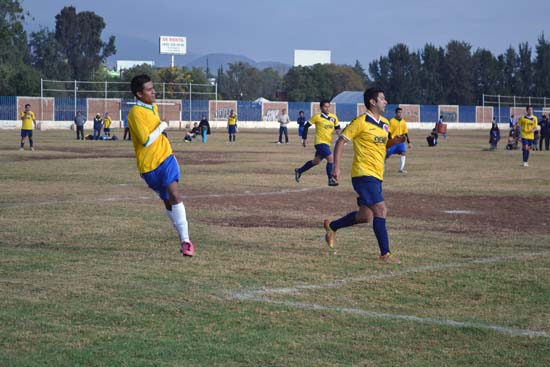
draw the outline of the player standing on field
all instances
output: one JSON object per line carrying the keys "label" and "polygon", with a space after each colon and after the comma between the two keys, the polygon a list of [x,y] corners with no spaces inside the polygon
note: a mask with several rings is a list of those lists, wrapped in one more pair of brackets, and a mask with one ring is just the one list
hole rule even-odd
{"label": "player standing on field", "polygon": [[389,129],[391,138],[400,140],[401,142],[394,145],[388,148],[386,154],[386,159],[395,154],[399,154],[401,162],[399,172],[402,173],[406,173],[405,168],[407,146],[404,142],[406,138],[409,150],[411,146],[410,140],[408,134],[408,130],[406,122],[404,118],[402,118],[402,109],[398,107],[395,111],[396,116],[390,120],[389,125]]}
{"label": "player standing on field", "polygon": [[28,137],[31,152],[34,151],[33,144],[33,130],[36,126],[35,114],[30,110],[31,105],[26,103],[24,111],[21,114],[22,125],[21,130],[21,134],[20,150],[24,150],[25,137]]}
{"label": "player standing on field", "polygon": [[302,174],[313,167],[319,164],[323,159],[327,159],[326,171],[328,178],[328,186],[337,186],[338,182],[331,174],[333,167],[333,156],[331,151],[332,135],[334,130],[339,136],[340,130],[339,121],[337,116],[329,112],[331,103],[327,100],[322,100],[320,104],[321,113],[314,115],[309,121],[305,123],[302,137],[303,141],[303,146],[306,147],[307,143],[307,138],[308,128],[313,125],[316,125],[315,142],[315,154],[314,159],[307,162],[301,167],[295,169],[295,179],[298,183]]}
{"label": "player standing on field", "polygon": [[237,128],[237,116],[234,111],[235,110],[230,110],[230,114],[228,117],[228,121],[227,126],[228,128],[229,142],[235,142],[236,138]]}
{"label": "player standing on field", "polygon": [[180,178],[180,172],[178,163],[174,155],[169,140],[162,132],[168,127],[167,122],[161,122],[158,111],[158,107],[155,103],[155,90],[149,75],[138,75],[131,80],[131,89],[137,100],[136,105],[131,108],[128,117],[128,122],[135,151],[138,169],[142,178],[146,181],[149,187],[155,191],[164,202],[166,209],[166,213],[176,229],[180,238],[181,246],[180,252],[185,256],[194,256],[194,247],[189,238],[186,211],[179,194],[177,184]]}
{"label": "player standing on field", "polygon": [[538,126],[538,121],[537,117],[533,115],[533,106],[529,105],[526,109],[527,114],[518,119],[518,124],[521,129],[521,134],[523,157],[523,167],[528,167],[528,162],[530,150],[532,150],[534,139],[534,133]]}
{"label": "player standing on field", "polygon": [[386,120],[382,115],[387,104],[383,90],[372,88],[364,91],[364,102],[367,109],[366,113],[355,118],[343,131],[336,143],[334,151],[334,169],[332,174],[339,180],[341,172],[341,159],[345,143],[353,141],[354,155],[351,172],[353,188],[358,195],[357,203],[359,207],[358,211],[351,212],[341,218],[331,222],[325,218],[324,227],[326,231],[325,239],[329,247],[333,248],[335,240],[335,232],[340,229],[360,223],[369,222],[372,218],[373,228],[380,250],[380,260],[386,263],[397,263],[401,262],[390,251],[389,239],[386,227],[386,220],[387,210],[382,193],[382,187],[386,150],[386,144],[388,139],[389,127]]}

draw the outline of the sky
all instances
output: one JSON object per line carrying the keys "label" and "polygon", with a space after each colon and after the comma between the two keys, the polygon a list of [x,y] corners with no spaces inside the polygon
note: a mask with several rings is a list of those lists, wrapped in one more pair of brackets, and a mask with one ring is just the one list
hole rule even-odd
{"label": "sky", "polygon": [[[519,43],[527,41],[533,49],[543,31],[546,37],[550,38],[550,0],[526,0],[520,1],[500,0],[385,0],[291,0],[156,0],[151,2],[130,0],[20,0],[24,9],[32,16],[26,20],[26,28],[30,33],[44,27],[55,30],[55,16],[66,6],[74,6],[78,12],[92,11],[103,17],[107,25],[102,35],[105,40],[111,35],[116,35],[117,55],[109,60],[147,60],[160,59],[159,67],[170,65],[170,55],[159,56],[159,35],[187,37],[188,59],[211,53],[228,53],[246,56],[258,62],[275,61],[293,65],[294,49],[331,50],[333,63],[353,65],[358,59],[366,70],[370,62],[387,54],[388,50],[397,43],[405,43],[411,51],[420,49],[427,43],[444,47],[451,40],[465,41],[472,45],[472,49],[485,48],[496,54],[503,54],[509,46],[517,47]],[[176,56],[176,65],[185,62],[181,57]]]}

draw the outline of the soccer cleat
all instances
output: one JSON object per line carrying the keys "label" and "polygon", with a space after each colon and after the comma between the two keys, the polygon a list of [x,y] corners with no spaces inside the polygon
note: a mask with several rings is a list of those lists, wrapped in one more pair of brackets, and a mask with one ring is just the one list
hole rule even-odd
{"label": "soccer cleat", "polygon": [[32,151],[34,151],[34,148],[32,147],[29,149]]}
{"label": "soccer cleat", "polygon": [[20,151],[24,151],[24,148],[22,147],[19,148]]}
{"label": "soccer cleat", "polygon": [[335,233],[330,227],[330,221],[329,219],[325,219],[323,224],[325,231],[326,229],[325,240],[326,242],[329,247],[329,248],[333,249],[334,248],[335,238]]}
{"label": "soccer cleat", "polygon": [[334,177],[330,177],[328,181],[328,186],[337,186],[339,185],[338,181]]}
{"label": "soccer cleat", "polygon": [[399,170],[399,173],[407,173],[407,171],[405,170]]}
{"label": "soccer cleat", "polygon": [[523,167],[528,167],[528,162],[523,162]]}
{"label": "soccer cleat", "polygon": [[194,246],[191,241],[184,241],[181,243],[181,247],[180,252],[181,252],[183,256],[187,256],[190,257],[194,256]]}
{"label": "soccer cleat", "polygon": [[295,170],[295,179],[298,184],[300,181],[301,173],[297,167]]}
{"label": "soccer cleat", "polygon": [[381,255],[379,258],[380,261],[384,263],[391,264],[399,264],[401,263],[399,259],[395,256],[389,252],[384,255]]}

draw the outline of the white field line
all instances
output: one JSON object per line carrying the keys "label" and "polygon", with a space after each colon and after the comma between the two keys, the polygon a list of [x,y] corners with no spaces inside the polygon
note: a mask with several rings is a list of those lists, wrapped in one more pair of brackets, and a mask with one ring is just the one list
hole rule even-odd
{"label": "white field line", "polygon": [[[159,200],[157,195],[152,195],[148,196],[114,196],[103,198],[84,200],[76,200],[76,199],[52,201],[16,203],[12,204],[0,205],[0,209],[20,208],[24,207],[53,205],[57,204],[86,203],[107,202],[122,201],[126,202],[135,201],[136,199],[143,200]],[[219,194],[215,193],[209,194],[187,195],[181,195],[181,199],[216,198],[249,197],[259,197],[266,196],[285,195],[291,193],[299,193],[323,189],[318,187],[309,188],[294,189],[285,189],[277,191],[263,192],[255,192],[247,191],[240,193],[231,193]]]}
{"label": "white field line", "polygon": [[269,295],[285,294],[296,295],[303,291],[336,288],[355,282],[366,282],[370,280],[386,279],[414,273],[459,268],[479,264],[491,264],[505,261],[522,260],[534,257],[549,256],[550,252],[542,252],[513,256],[505,256],[472,260],[467,262],[460,262],[415,267],[398,271],[359,277],[347,278],[332,282],[316,285],[308,284],[287,288],[266,288],[247,290],[227,294],[224,296],[235,300],[260,302],[302,309],[313,310],[333,311],[378,318],[394,319],[453,327],[466,328],[477,328],[491,330],[501,333],[519,336],[542,337],[550,337],[550,332],[508,328],[484,323],[464,322],[426,317],[420,317],[412,315],[391,314],[359,309],[329,306],[317,304],[298,302],[273,300],[268,298]]}

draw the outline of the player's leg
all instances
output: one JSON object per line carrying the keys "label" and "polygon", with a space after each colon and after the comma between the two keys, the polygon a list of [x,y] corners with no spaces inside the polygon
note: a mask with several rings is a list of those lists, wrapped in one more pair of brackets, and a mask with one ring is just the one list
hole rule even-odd
{"label": "player's leg", "polygon": [[33,131],[31,130],[30,129],[27,133],[28,138],[30,147],[31,152],[33,149],[34,151],[33,144]]}
{"label": "player's leg", "polygon": [[402,152],[400,156],[400,167],[399,171],[400,173],[404,173],[406,172],[405,168],[406,160],[406,152]]}
{"label": "player's leg", "polygon": [[24,146],[26,134],[26,130],[21,130],[21,137],[20,146],[20,150],[24,150]]}
{"label": "player's leg", "polygon": [[319,164],[322,159],[317,153],[316,153],[313,160],[307,161],[303,166],[299,168],[295,168],[295,178],[296,182],[299,182],[301,175],[313,167]]}
{"label": "player's leg", "polygon": [[334,158],[332,154],[328,154],[330,155],[326,156],[327,161],[326,168],[326,172],[328,179],[328,186],[338,186],[338,181],[332,175],[333,168],[334,164]]}
{"label": "player's leg", "polygon": [[288,132],[288,128],[286,127],[284,127],[283,134],[284,132],[285,140],[285,144],[288,144],[289,143]]}
{"label": "player's leg", "polygon": [[530,145],[528,139],[522,139],[522,148],[523,162],[523,166],[526,167],[528,166],[528,162],[530,150]]}

